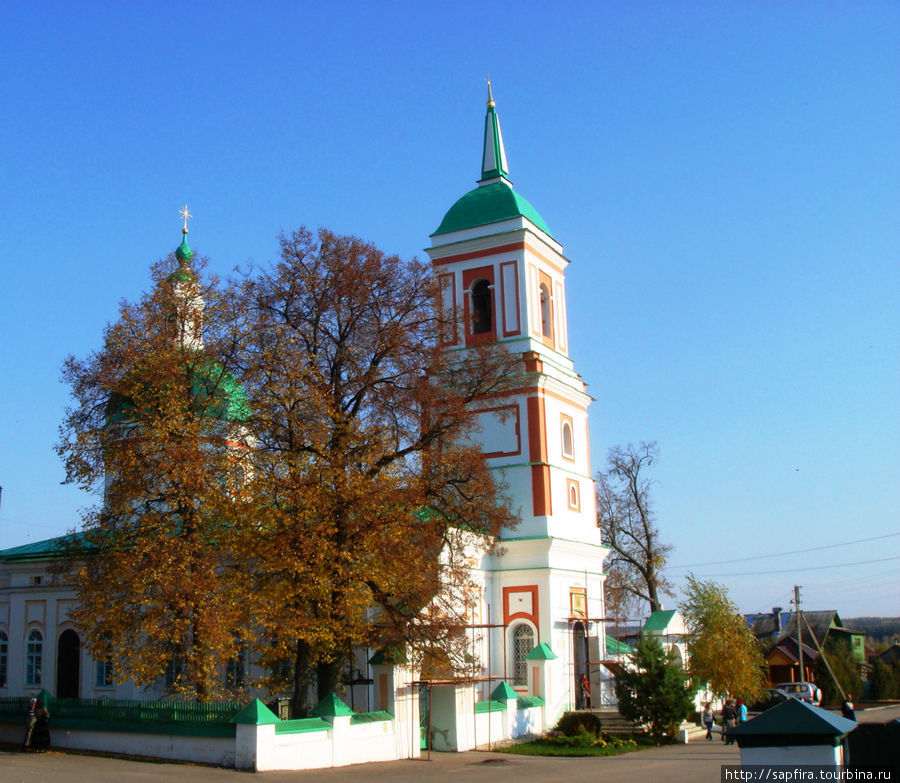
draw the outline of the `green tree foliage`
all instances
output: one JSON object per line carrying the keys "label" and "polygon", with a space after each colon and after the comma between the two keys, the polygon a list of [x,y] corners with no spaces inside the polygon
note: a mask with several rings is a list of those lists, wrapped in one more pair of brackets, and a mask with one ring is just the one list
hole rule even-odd
{"label": "green tree foliage", "polygon": [[234,637],[243,623],[241,583],[228,556],[234,496],[231,476],[247,449],[241,419],[248,411],[221,359],[230,342],[227,328],[223,328],[222,301],[212,282],[202,290],[200,277],[172,257],[153,268],[154,289],[137,304],[123,304],[117,322],[107,328],[103,347],[83,361],[70,356],[63,370],[76,402],[66,410],[58,450],[66,465],[66,480],[102,495],[102,503],[86,511],[80,545],[74,552],[74,583],[80,603],[74,614],[94,659],[113,661],[114,679],[152,686],[168,668],[171,691],[202,700],[223,695],[221,668],[234,651]]}
{"label": "green tree foliage", "polygon": [[821,654],[815,665],[815,680],[822,692],[822,706],[834,708],[839,707],[843,700],[841,688],[845,694],[852,694],[857,701],[863,693],[863,684],[858,665],[852,656],[849,643],[844,639],[832,640],[829,636],[823,647],[823,655],[827,659],[828,667]]}
{"label": "green tree foliage", "polygon": [[675,738],[679,725],[694,711],[693,698],[694,690],[687,677],[673,655],[665,651],[659,641],[651,637],[646,637],[639,640],[630,658],[630,665],[617,677],[615,687],[620,712],[626,719],[649,726],[651,734],[658,743],[667,737],[670,741]]}
{"label": "green tree foliage", "polygon": [[609,574],[605,590],[609,613],[621,617],[636,616],[645,601],[651,612],[661,609],[660,594],[671,594],[671,586],[662,574],[671,546],[662,542],[655,521],[655,513],[650,492],[652,483],[645,473],[659,457],[656,442],[641,443],[637,446],[630,444],[624,448],[617,446],[611,449],[608,456],[607,470],[596,474],[596,487],[598,522],[606,544],[612,551],[607,563]]}
{"label": "green tree foliage", "polygon": [[884,700],[900,698],[900,667],[896,664],[890,665],[877,658],[874,663],[870,679],[870,699],[875,700]]}
{"label": "green tree foliage", "polygon": [[765,661],[756,639],[747,626],[737,607],[729,598],[726,587],[715,582],[698,580],[692,574],[687,577],[686,597],[680,607],[688,629],[689,670],[699,688],[705,686],[718,696],[739,696],[750,702],[758,701],[765,688]]}

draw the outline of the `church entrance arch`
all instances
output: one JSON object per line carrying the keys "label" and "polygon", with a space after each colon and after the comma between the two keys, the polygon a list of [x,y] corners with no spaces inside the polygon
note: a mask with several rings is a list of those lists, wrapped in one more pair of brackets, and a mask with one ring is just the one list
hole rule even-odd
{"label": "church entrance arch", "polygon": [[575,705],[575,709],[585,709],[589,707],[589,694],[584,693],[583,682],[589,678],[588,651],[585,627],[580,621],[573,624],[573,661]]}
{"label": "church entrance arch", "polygon": [[79,698],[80,650],[80,640],[75,630],[67,629],[59,637],[57,648],[56,677],[56,690],[55,697],[60,698]]}

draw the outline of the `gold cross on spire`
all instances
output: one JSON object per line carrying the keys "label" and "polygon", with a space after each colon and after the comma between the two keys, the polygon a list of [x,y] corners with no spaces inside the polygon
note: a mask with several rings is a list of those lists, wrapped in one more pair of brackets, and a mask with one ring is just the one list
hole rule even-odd
{"label": "gold cross on spire", "polygon": [[178,212],[183,216],[184,221],[183,230],[183,234],[187,234],[188,230],[187,223],[188,219],[193,217],[193,215],[189,213],[187,205],[185,204],[184,208]]}

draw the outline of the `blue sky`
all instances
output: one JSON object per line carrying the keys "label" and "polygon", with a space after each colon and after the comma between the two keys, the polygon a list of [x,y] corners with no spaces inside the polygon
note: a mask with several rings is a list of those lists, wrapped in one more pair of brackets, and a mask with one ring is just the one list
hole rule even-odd
{"label": "blue sky", "polygon": [[677,581],[689,570],[724,583],[743,611],[786,607],[797,583],[806,609],[836,608],[842,616],[900,613],[900,369],[898,295],[900,172],[900,6],[895,2],[570,2],[16,3],[0,0],[0,89],[6,113],[0,128],[0,257],[4,266],[0,294],[0,485],[0,549],[64,533],[90,498],[61,484],[63,469],[52,449],[69,391],[58,381],[63,358],[95,350],[122,297],[134,301],[149,284],[148,267],[180,243],[180,206],[192,209],[191,244],[223,276],[237,266],[274,260],[278,234],[304,225],[360,235],[390,252],[419,257],[446,210],[479,176],[486,75],[493,81],[513,182],[542,215],[572,261],[567,277],[571,353],[593,396],[591,435],[594,469],[602,468],[610,445],[658,440],[655,497],[662,538],[674,545],[669,576]]}

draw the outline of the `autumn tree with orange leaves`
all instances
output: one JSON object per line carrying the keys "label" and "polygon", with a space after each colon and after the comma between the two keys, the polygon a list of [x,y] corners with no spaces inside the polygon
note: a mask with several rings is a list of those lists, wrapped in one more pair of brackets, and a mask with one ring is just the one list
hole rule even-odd
{"label": "autumn tree with orange leaves", "polygon": [[355,647],[403,647],[412,655],[437,647],[453,659],[454,643],[459,645],[473,593],[467,590],[468,547],[485,544],[514,521],[497,483],[470,437],[475,423],[471,402],[501,390],[517,372],[513,355],[494,344],[461,353],[446,352],[439,340],[446,331],[431,270],[417,261],[406,262],[356,238],[302,229],[281,239],[281,262],[246,280],[234,294],[243,329],[241,377],[250,401],[256,446],[246,492],[256,503],[253,525],[242,527],[241,553],[253,566],[252,613],[262,632],[255,652],[276,676],[269,684],[273,689],[291,682],[296,715],[305,712],[308,686],[316,681],[320,698],[338,687]]}
{"label": "autumn tree with orange leaves", "polygon": [[468,580],[474,556],[515,520],[474,439],[473,402],[504,390],[519,371],[516,357],[497,345],[482,345],[464,352],[447,352],[440,343],[451,325],[442,316],[431,270],[417,261],[403,262],[358,239],[302,229],[281,240],[281,262],[237,280],[222,292],[214,280],[204,283],[187,258],[169,259],[153,269],[154,289],[135,305],[123,304],[118,322],[107,328],[103,348],[83,361],[70,357],[63,369],[74,399],[61,428],[58,450],[66,463],[67,481],[102,493],[102,502],[89,511],[71,558],[79,604],[74,616],[95,659],[112,661],[114,678],[144,686],[164,681],[171,692],[195,699],[217,698],[241,686],[223,675],[237,647],[246,647],[268,674],[259,684],[270,693],[292,691],[296,715],[305,713],[310,685],[317,682],[319,698],[340,687],[355,647],[400,647],[414,661],[430,656],[459,666],[470,662],[463,632],[477,594]]}
{"label": "autumn tree with orange leaves", "polygon": [[66,411],[57,448],[66,465],[66,481],[102,495],[102,502],[84,513],[83,526],[69,560],[79,603],[73,617],[86,636],[88,649],[96,660],[112,662],[113,679],[149,686],[166,676],[170,692],[201,700],[221,697],[225,692],[221,668],[235,652],[235,641],[246,621],[243,605],[244,580],[238,574],[231,556],[235,514],[234,478],[248,453],[246,401],[220,358],[233,352],[235,344],[223,298],[185,262],[171,257],[153,268],[154,289],[136,304],[122,304],[118,321],[107,328],[102,349],[82,360],[69,356],[62,375],[72,388],[73,403]]}

